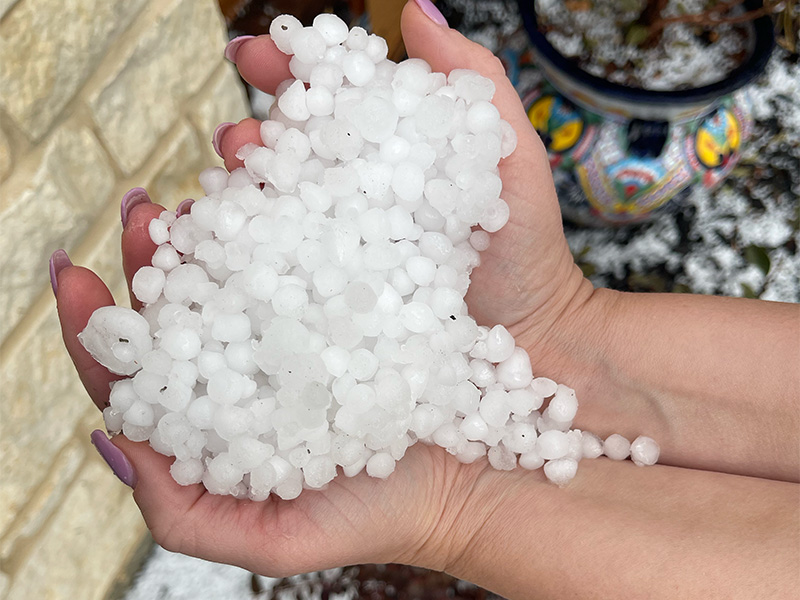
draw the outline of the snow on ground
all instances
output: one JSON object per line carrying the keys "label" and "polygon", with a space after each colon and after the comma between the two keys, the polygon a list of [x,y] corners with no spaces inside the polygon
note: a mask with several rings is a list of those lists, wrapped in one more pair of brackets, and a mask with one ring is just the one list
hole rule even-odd
{"label": "snow on ground", "polygon": [[[252,573],[240,568],[206,561],[170,552],[156,545],[152,553],[136,577],[132,586],[125,596],[123,600],[242,600],[256,597],[251,585]],[[270,580],[259,576],[258,581],[264,588],[269,587]]]}

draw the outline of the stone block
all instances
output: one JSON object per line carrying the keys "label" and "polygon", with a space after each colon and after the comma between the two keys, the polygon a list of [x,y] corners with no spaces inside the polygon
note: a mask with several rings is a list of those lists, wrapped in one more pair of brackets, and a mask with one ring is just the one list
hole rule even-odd
{"label": "stone block", "polygon": [[32,498],[28,499],[24,507],[6,532],[0,534],[0,561],[6,563],[11,559],[15,552],[40,530],[48,518],[60,505],[68,488],[85,457],[84,450],[84,445],[73,440],[59,452],[44,481],[35,492]]}
{"label": "stone block", "polygon": [[99,143],[88,128],[74,126],[59,130],[48,143],[38,168],[28,173],[16,173],[5,183],[0,206],[0,221],[2,228],[0,239],[0,256],[4,257],[0,265],[0,344],[29,308],[34,298],[49,285],[47,262],[51,253],[60,247],[71,249],[97,219],[97,212],[104,208],[114,183],[114,173]]}
{"label": "stone block", "polygon": [[173,210],[183,199],[192,198],[196,199],[202,196],[202,189],[198,182],[198,175],[201,170],[209,165],[205,161],[200,149],[200,145],[194,130],[183,120],[176,129],[175,134],[165,149],[166,158],[162,162],[161,167],[150,186],[154,200]]}
{"label": "stone block", "polygon": [[243,85],[234,66],[226,62],[216,72],[204,90],[199,93],[191,110],[190,117],[199,134],[201,147],[206,154],[213,155],[216,164],[222,165],[222,162],[213,151],[211,144],[212,135],[217,126],[222,122],[237,122],[247,117],[251,116],[248,102]]}
{"label": "stone block", "polygon": [[136,550],[145,531],[142,518],[133,501],[131,491],[114,477],[107,466],[99,457],[92,456],[70,488],[58,511],[49,522],[47,530],[34,541],[27,560],[16,569],[5,600],[60,599],[103,600],[117,575]]}
{"label": "stone block", "polygon": [[12,155],[8,140],[1,127],[0,130],[0,181],[6,178],[12,167],[12,161],[11,157]]}
{"label": "stone block", "polygon": [[109,2],[105,0],[28,0],[17,4],[0,25],[0,103],[16,123],[34,140],[41,138],[103,58],[111,45],[144,4],[146,0],[128,0],[124,2]]}
{"label": "stone block", "polygon": [[[0,0],[0,20],[3,17],[17,0]],[[2,595],[0,592],[0,598]]]}
{"label": "stone block", "polygon": [[187,99],[196,93],[220,62],[225,43],[224,26],[215,0],[181,0],[161,5],[164,9],[139,39],[136,47],[126,62],[104,85],[88,94],[88,101],[94,118],[110,152],[125,174],[129,175],[141,166],[157,145],[161,137],[177,119]]}
{"label": "stone block", "polygon": [[7,531],[11,523],[21,511],[43,479],[72,434],[89,401],[64,348],[56,313],[54,308],[21,341],[16,352],[10,352],[3,359],[0,373],[0,454],[3,458],[3,474],[0,478],[0,531]]}

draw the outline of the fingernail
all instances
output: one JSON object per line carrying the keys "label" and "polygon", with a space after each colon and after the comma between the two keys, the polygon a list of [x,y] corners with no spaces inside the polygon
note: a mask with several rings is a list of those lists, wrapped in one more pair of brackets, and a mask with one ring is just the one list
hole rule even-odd
{"label": "fingernail", "polygon": [[123,196],[120,209],[121,213],[121,219],[123,227],[126,226],[131,210],[137,205],[152,202],[148,194],[144,188],[138,187],[130,190]]}
{"label": "fingernail", "polygon": [[64,249],[57,249],[51,256],[49,260],[49,268],[51,285],[54,295],[57,295],[58,284],[57,277],[61,270],[68,266],[72,266],[72,263]]}
{"label": "fingernail", "polygon": [[113,444],[102,430],[94,430],[90,437],[92,443],[116,476],[125,484],[132,488],[136,486],[137,480],[137,476],[133,467],[125,455],[118,447]]}
{"label": "fingernail", "polygon": [[212,139],[212,144],[214,149],[218,156],[222,157],[221,148],[221,142],[222,138],[227,130],[236,124],[229,122],[224,122],[217,126],[213,134]]}
{"label": "fingernail", "polygon": [[195,201],[194,199],[186,199],[177,206],[176,211],[177,216],[181,216],[189,213],[192,205]]}
{"label": "fingernail", "polygon": [[435,23],[442,26],[449,26],[445,18],[436,6],[429,0],[414,0],[420,9]]}
{"label": "fingernail", "polygon": [[224,51],[224,55],[226,59],[235,64],[236,64],[236,56],[242,44],[250,39],[252,39],[256,36],[250,35],[243,35],[232,39],[228,43]]}

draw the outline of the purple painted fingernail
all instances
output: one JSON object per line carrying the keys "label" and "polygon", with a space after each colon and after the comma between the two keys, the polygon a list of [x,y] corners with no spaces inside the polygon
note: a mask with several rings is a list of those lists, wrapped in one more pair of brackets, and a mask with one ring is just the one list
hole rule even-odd
{"label": "purple painted fingernail", "polygon": [[224,51],[224,55],[226,59],[235,64],[236,64],[236,57],[239,50],[243,43],[256,37],[252,35],[243,35],[232,39],[228,43]]}
{"label": "purple painted fingernail", "polygon": [[137,205],[152,202],[147,192],[144,188],[138,187],[130,190],[123,196],[120,208],[122,225],[125,227],[127,223],[131,210]]}
{"label": "purple painted fingernail", "polygon": [[429,0],[415,0],[416,3],[421,10],[435,23],[442,26],[449,26],[445,18],[436,6]]}
{"label": "purple painted fingernail", "polygon": [[212,145],[214,149],[218,156],[222,157],[221,148],[221,142],[222,138],[227,130],[236,124],[229,122],[224,122],[217,126],[213,134],[212,139]]}
{"label": "purple painted fingernail", "polygon": [[72,263],[64,249],[57,249],[51,256],[49,260],[49,268],[51,285],[54,295],[57,295],[58,284],[57,277],[62,269],[68,266],[72,266]]}
{"label": "purple painted fingernail", "polygon": [[186,199],[179,204],[176,209],[176,215],[181,216],[189,213],[191,207],[196,200],[190,198]]}
{"label": "purple painted fingernail", "polygon": [[92,443],[95,447],[100,455],[106,462],[117,477],[125,484],[132,488],[136,487],[137,481],[137,476],[133,467],[123,452],[113,444],[102,430],[94,430],[90,437]]}

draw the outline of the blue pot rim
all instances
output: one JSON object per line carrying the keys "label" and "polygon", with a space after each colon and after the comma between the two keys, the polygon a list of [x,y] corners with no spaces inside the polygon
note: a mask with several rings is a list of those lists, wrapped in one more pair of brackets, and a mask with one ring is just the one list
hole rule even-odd
{"label": "blue pot rim", "polygon": [[[577,66],[576,62],[567,58],[554,48],[539,29],[535,9],[535,0],[518,0],[520,11],[527,34],[533,46],[553,67],[575,80],[606,96],[625,101],[652,104],[695,104],[713,101],[720,97],[731,93],[749,83],[763,72],[775,45],[775,39],[772,20],[769,16],[762,16],[752,21],[755,33],[754,47],[749,57],[723,80],[705,86],[683,90],[669,91],[647,90],[614,83],[586,72]],[[755,0],[745,0],[744,5],[749,11],[759,7],[763,4]]]}

